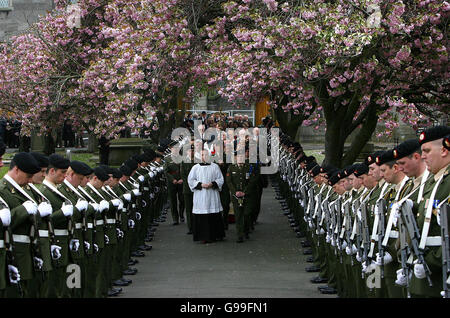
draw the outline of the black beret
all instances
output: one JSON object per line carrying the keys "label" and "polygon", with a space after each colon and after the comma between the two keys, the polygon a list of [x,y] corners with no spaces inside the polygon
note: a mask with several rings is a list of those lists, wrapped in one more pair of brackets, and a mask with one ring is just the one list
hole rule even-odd
{"label": "black beret", "polygon": [[0,139],[0,157],[4,155],[3,154],[6,152],[6,146],[4,142]]}
{"label": "black beret", "polygon": [[131,158],[127,159],[124,163],[124,165],[125,165],[130,167],[132,171],[136,170],[138,167],[138,162]]}
{"label": "black beret", "polygon": [[57,169],[67,169],[70,165],[70,161],[67,159],[57,154],[53,154],[49,156],[49,165]]}
{"label": "black beret", "polygon": [[328,180],[329,185],[333,186],[334,185],[342,178],[340,177],[341,171],[339,170],[337,171],[336,171],[332,174]]}
{"label": "black beret", "polygon": [[107,172],[101,167],[98,167],[94,168],[94,173],[97,178],[104,182],[105,181],[106,181],[110,178]]}
{"label": "black beret", "polygon": [[450,134],[450,127],[448,126],[436,126],[427,129],[420,134],[419,137],[419,141],[421,145],[425,143],[443,138],[449,134]]}
{"label": "black beret", "polygon": [[120,179],[123,175],[123,173],[117,168],[113,168],[112,171],[113,169],[113,174],[112,172],[113,178],[115,178]]}
{"label": "black beret", "polygon": [[311,162],[307,163],[306,168],[306,169],[308,172],[312,170],[314,167],[318,165],[317,163],[313,161],[314,162]]}
{"label": "black beret", "polygon": [[366,164],[362,163],[361,164],[357,164],[356,163],[354,172],[355,176],[359,177],[360,176],[368,173],[369,172],[369,168]]}
{"label": "black beret", "polygon": [[123,166],[120,166],[119,170],[124,174],[122,175],[129,176],[127,177],[131,176],[131,175],[133,171],[130,167],[126,165],[121,165]]}
{"label": "black beret", "polygon": [[144,160],[141,154],[135,154],[137,155],[133,155],[131,158],[136,161],[136,162],[140,164],[140,163],[144,162]]}
{"label": "black beret", "polygon": [[335,168],[333,169],[332,169],[327,172],[326,171],[326,176],[329,180],[332,176],[332,175],[337,174],[340,170],[336,168]]}
{"label": "black beret", "polygon": [[321,167],[321,173],[328,173],[329,171],[333,171],[337,170],[337,168],[331,165],[325,165]]}
{"label": "black beret", "polygon": [[36,160],[30,153],[22,152],[17,154],[13,157],[13,160],[17,167],[24,172],[30,174],[34,174],[41,171],[41,168]]}
{"label": "black beret", "polygon": [[147,149],[143,152],[146,154],[151,158],[150,161],[152,161],[156,156],[156,154],[154,150],[150,148],[148,149]]}
{"label": "black beret", "polygon": [[416,139],[411,139],[403,142],[393,149],[393,156],[395,160],[401,159],[414,153],[420,149],[420,144],[418,140]]}
{"label": "black beret", "polygon": [[31,152],[30,154],[35,158],[41,168],[45,168],[49,166],[49,161],[48,157],[42,154],[35,152]]}
{"label": "black beret", "polygon": [[395,161],[393,150],[389,150],[376,157],[376,163],[379,167],[380,166],[389,162]]}
{"label": "black beret", "polygon": [[111,174],[112,176],[113,172],[113,168],[109,167],[111,166],[105,165],[99,165],[99,167],[100,167],[109,175]]}
{"label": "black beret", "polygon": [[364,162],[367,166],[371,166],[369,165],[376,163],[376,157],[379,156],[385,152],[383,151],[377,151],[367,156]]}
{"label": "black beret", "polygon": [[343,175],[344,178],[349,176],[353,174],[355,170],[355,165],[351,165],[346,167],[343,169],[343,174],[344,176]]}
{"label": "black beret", "polygon": [[302,160],[300,161],[305,163],[307,164],[311,162],[315,162],[316,160],[317,159],[313,156],[304,156]]}
{"label": "black beret", "polygon": [[445,148],[450,151],[450,134],[448,135],[445,137],[444,136],[443,143],[444,148]]}
{"label": "black beret", "polygon": [[322,168],[318,165],[315,166],[311,169],[310,174],[313,177],[315,177],[320,174],[320,169]]}
{"label": "black beret", "polygon": [[141,158],[142,158],[144,162],[150,162],[155,158],[150,155],[151,154],[146,153],[142,153],[144,154],[141,154]]}
{"label": "black beret", "polygon": [[162,146],[158,146],[157,149],[157,151],[162,153],[165,152],[166,148],[167,147]]}
{"label": "black beret", "polygon": [[85,176],[87,176],[93,173],[93,169],[86,164],[86,163],[79,161],[71,161],[70,164],[70,166],[75,173]]}
{"label": "black beret", "polygon": [[156,158],[163,158],[164,157],[163,154],[159,153],[156,153],[155,159]]}

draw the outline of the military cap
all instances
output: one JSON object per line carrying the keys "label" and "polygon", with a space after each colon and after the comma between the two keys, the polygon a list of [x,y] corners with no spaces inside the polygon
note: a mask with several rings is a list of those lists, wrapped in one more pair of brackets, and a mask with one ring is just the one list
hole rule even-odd
{"label": "military cap", "polygon": [[318,165],[317,162],[313,161],[312,161],[308,163],[307,162],[306,169],[308,172],[312,170],[314,167]]}
{"label": "military cap", "polygon": [[49,166],[49,161],[48,157],[42,154],[35,152],[30,152],[30,153],[36,160],[41,168],[45,168]]}
{"label": "military cap", "polygon": [[362,163],[358,164],[355,164],[354,174],[358,177],[368,173],[369,172],[369,168],[366,164]]}
{"label": "military cap", "polygon": [[99,165],[99,167],[101,167],[109,176],[109,174],[113,174],[113,168],[109,167],[111,166],[105,165]]}
{"label": "military cap", "polygon": [[307,164],[312,162],[316,162],[316,158],[313,156],[305,156],[303,160],[300,162],[305,162]]}
{"label": "military cap", "polygon": [[444,136],[443,143],[444,148],[445,148],[450,151],[450,134],[448,135],[445,137]]}
{"label": "military cap", "polygon": [[336,168],[334,168],[332,169],[327,172],[326,171],[326,175],[327,179],[330,179],[332,176],[333,175],[336,173],[337,174],[340,170]]}
{"label": "military cap", "polygon": [[149,148],[149,149],[144,150],[144,153],[148,155],[146,156],[149,156],[151,162],[156,156],[156,154],[154,150]]}
{"label": "military cap", "polygon": [[377,165],[380,166],[389,162],[395,161],[393,150],[389,150],[376,157],[376,161],[375,159]]}
{"label": "military cap", "polygon": [[131,168],[132,171],[136,170],[138,167],[138,162],[131,158],[127,159],[124,163],[124,165],[125,165]]}
{"label": "military cap", "polygon": [[86,164],[86,163],[79,161],[71,161],[70,164],[70,166],[75,173],[85,176],[87,176],[93,173],[93,169]]}
{"label": "military cap", "polygon": [[416,139],[411,139],[403,142],[396,147],[392,150],[394,159],[397,160],[401,159],[412,154],[418,150],[419,148],[420,150],[420,144],[418,140]]}
{"label": "military cap", "polygon": [[336,171],[332,174],[328,180],[329,185],[333,186],[334,185],[341,179],[340,174],[341,176],[341,172],[342,171],[338,170]]}
{"label": "military cap", "polygon": [[12,160],[18,168],[19,169],[26,173],[30,174],[34,174],[41,171],[41,168],[36,160],[30,153],[22,152],[15,155]]}
{"label": "military cap", "polygon": [[142,155],[141,153],[141,158],[143,161],[144,162],[150,162],[155,158],[151,156],[151,155],[147,153],[143,153]]}
{"label": "military cap", "polygon": [[364,162],[367,166],[371,166],[369,165],[376,163],[376,157],[379,156],[385,152],[383,151],[377,151],[367,156]]}
{"label": "military cap", "polygon": [[425,143],[443,138],[449,134],[450,134],[450,127],[448,126],[436,126],[427,129],[420,134],[419,137],[419,141],[421,145]]}
{"label": "military cap", "polygon": [[138,163],[140,164],[141,163],[145,161],[142,156],[141,154],[135,154],[137,155],[133,155],[132,158],[134,160]]}
{"label": "military cap", "polygon": [[70,165],[70,161],[67,159],[57,154],[53,154],[49,156],[49,166],[51,166],[57,169],[67,169]]}
{"label": "military cap", "polygon": [[355,165],[351,165],[346,167],[342,170],[344,176],[343,176],[344,178],[349,176],[353,174],[355,170]]}
{"label": "military cap", "polygon": [[112,168],[113,172],[112,174],[113,178],[115,178],[120,179],[123,175],[123,173],[117,168]]}
{"label": "military cap", "polygon": [[104,182],[105,180],[106,182],[109,178],[109,176],[108,174],[103,168],[99,166],[99,167],[94,168],[94,173],[97,178]]}
{"label": "military cap", "polygon": [[330,171],[336,170],[337,168],[331,165],[323,165],[321,168],[321,173],[326,173]]}
{"label": "military cap", "polygon": [[310,171],[310,175],[313,177],[315,177],[320,174],[320,169],[322,168],[318,165],[315,165]]}
{"label": "military cap", "polygon": [[126,165],[123,165],[119,167],[119,169],[123,174],[124,175],[129,177],[129,175],[130,177],[133,171],[130,167]]}

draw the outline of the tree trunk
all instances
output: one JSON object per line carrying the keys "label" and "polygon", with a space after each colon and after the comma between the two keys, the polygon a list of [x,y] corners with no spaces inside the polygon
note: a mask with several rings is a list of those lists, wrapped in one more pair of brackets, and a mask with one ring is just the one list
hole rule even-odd
{"label": "tree trunk", "polygon": [[287,134],[294,140],[295,140],[297,133],[297,132],[303,121],[305,119],[303,115],[293,115],[293,114],[289,112],[285,112],[281,107],[276,107],[278,108],[274,109],[276,115],[276,119],[278,122],[282,131]]}

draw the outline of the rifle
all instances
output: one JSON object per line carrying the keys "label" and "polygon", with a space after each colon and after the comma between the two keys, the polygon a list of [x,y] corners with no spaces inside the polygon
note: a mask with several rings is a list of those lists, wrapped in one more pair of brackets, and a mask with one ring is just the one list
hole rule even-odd
{"label": "rifle", "polygon": [[336,243],[336,247],[339,252],[340,263],[342,264],[343,261],[342,256],[341,242],[339,230],[340,229],[342,228],[341,219],[341,198],[338,198],[335,207],[335,212],[336,218],[335,229],[334,233],[337,235],[335,235],[336,239],[335,241]]}
{"label": "rifle", "polygon": [[411,243],[412,248],[414,253],[418,259],[418,263],[423,265],[428,282],[430,287],[432,287],[431,272],[424,258],[424,251],[419,248],[420,236],[419,228],[418,227],[412,211],[412,207],[407,204],[403,203],[401,207],[401,215],[406,226]]}
{"label": "rifle", "polygon": [[409,275],[410,269],[408,263],[407,265],[407,260],[410,253],[410,250],[406,240],[406,227],[401,217],[397,222],[398,222],[399,234],[400,241],[401,257],[401,264],[403,272],[406,278],[406,282],[407,298],[411,297],[409,289]]}
{"label": "rifle", "polygon": [[382,244],[385,234],[385,213],[387,209],[386,200],[383,198],[377,202],[377,209],[379,214],[378,233],[378,244],[379,256],[381,260],[381,264],[380,268],[381,274],[381,278],[384,278],[384,248]]}
{"label": "rifle", "polygon": [[371,243],[369,228],[367,218],[367,207],[365,203],[362,203],[360,207],[361,217],[362,232],[363,244],[363,255],[362,260],[366,262],[366,266],[369,266],[369,259],[368,255],[370,247],[370,241]]}
{"label": "rifle", "polygon": [[[344,213],[346,220],[346,224],[344,224],[345,228],[346,237],[349,248],[352,249],[351,232],[352,232],[351,217],[349,209],[349,203],[347,203],[344,207]],[[353,265],[353,258],[350,254],[351,264],[352,267]]]}
{"label": "rifle", "polygon": [[[19,270],[19,268],[15,258],[13,249],[14,249],[11,238],[11,234],[10,226],[6,227],[2,225],[4,234],[4,238],[6,253],[6,265],[7,269],[9,264],[15,267]],[[13,279],[17,281],[16,285],[20,296],[23,297],[23,292],[20,281],[17,277],[13,277]],[[13,284],[10,279],[8,279],[9,283]],[[9,278],[9,273],[8,276]]]}
{"label": "rifle", "polygon": [[449,278],[450,272],[450,253],[449,230],[449,220],[448,216],[449,210],[449,204],[447,203],[440,206],[440,220],[442,243],[442,268],[443,282],[444,298],[450,298],[450,293],[449,288],[450,282]]}

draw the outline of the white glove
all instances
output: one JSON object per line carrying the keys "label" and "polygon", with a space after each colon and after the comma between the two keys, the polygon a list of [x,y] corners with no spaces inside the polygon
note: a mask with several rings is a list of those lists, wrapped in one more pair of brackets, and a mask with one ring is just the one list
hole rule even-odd
{"label": "white glove", "polygon": [[154,178],[155,176],[155,174],[152,170],[149,174],[151,178]]}
{"label": "white glove", "polygon": [[121,210],[124,208],[124,205],[122,201],[120,199],[120,205],[119,203],[118,209]]}
{"label": "white glove", "polygon": [[331,238],[331,246],[335,247],[336,245],[335,239],[333,238]]}
{"label": "white glove", "polygon": [[144,182],[145,179],[144,176],[139,176],[138,179],[139,181]]}
{"label": "white glove", "polygon": [[10,225],[11,221],[11,214],[9,209],[7,208],[3,208],[5,209],[0,210],[0,219],[3,225],[4,226],[6,227]]}
{"label": "white glove", "polygon": [[28,213],[28,214],[33,215],[37,213],[38,209],[38,208],[37,204],[31,201],[25,201],[22,205],[24,206]]}
{"label": "white glove", "polygon": [[413,201],[411,199],[407,199],[403,204],[405,204],[412,209],[414,204],[413,205]]}
{"label": "white glove", "polygon": [[100,212],[99,209],[99,204],[95,203],[91,203],[92,207],[94,208],[95,212]]}
{"label": "white glove", "polygon": [[107,209],[109,209],[109,205],[108,201],[104,200],[102,200],[99,205],[99,211],[102,212]]}
{"label": "white glove", "polygon": [[[385,252],[384,259],[384,265],[386,265],[392,262],[392,256],[387,252]],[[375,264],[381,266],[382,262],[381,262],[382,260],[378,253],[376,253],[376,259]]]}
{"label": "white glove", "polygon": [[85,200],[80,200],[75,204],[76,208],[80,211],[86,211],[88,207],[88,202]]}
{"label": "white glove", "polygon": [[100,250],[99,249],[98,245],[94,243],[93,246],[94,253],[96,253]]}
{"label": "white glove", "polygon": [[366,266],[365,263],[362,264],[363,268],[363,272],[368,273],[372,272],[374,269],[375,271],[375,269],[377,265],[372,261],[369,265],[370,266]]}
{"label": "white glove", "polygon": [[73,205],[69,204],[65,205],[64,204],[61,208],[61,209],[63,213],[66,217],[72,216],[73,212]]}
{"label": "white glove", "polygon": [[69,247],[71,251],[77,252],[80,246],[80,243],[78,239],[72,239],[69,244]]}
{"label": "white glove", "polygon": [[310,220],[308,223],[310,229],[311,228],[312,229],[313,228],[313,224]]}
{"label": "white glove", "polygon": [[108,236],[106,234],[104,235],[105,243],[105,244],[109,244],[109,240],[110,241]]}
{"label": "white glove", "polygon": [[53,211],[52,207],[50,203],[44,201],[39,204],[38,209],[40,216],[43,218],[51,214]]}
{"label": "white glove", "polygon": [[357,252],[356,255],[356,260],[361,263],[362,260],[359,252]]}
{"label": "white glove", "polygon": [[41,258],[35,257],[34,256],[34,260],[35,268],[38,268],[36,269],[41,270],[43,266],[43,260]]}
{"label": "white glove", "polygon": [[341,245],[341,248],[342,250],[347,248],[348,245],[346,241],[344,239]]}
{"label": "white glove", "polygon": [[331,236],[328,234],[327,233],[326,239],[326,243],[330,243],[331,241]]}
{"label": "white glove", "polygon": [[134,228],[135,226],[135,222],[133,220],[129,219],[128,222],[128,227],[130,228]]}
{"label": "white glove", "polygon": [[325,234],[324,228],[323,230],[321,227],[319,234],[321,235]]}
{"label": "white glove", "polygon": [[90,243],[86,241],[84,241],[84,246],[85,250],[89,250],[90,248]]}
{"label": "white glove", "polygon": [[359,208],[357,211],[357,216],[359,221],[363,220],[362,219],[361,211]]}
{"label": "white glove", "polygon": [[125,200],[129,202],[130,200],[131,202],[131,194],[129,193],[125,193],[123,196]]}
{"label": "white glove", "polygon": [[141,220],[141,214],[138,212],[136,212],[136,220],[139,220],[137,221]]}
{"label": "white glove", "polygon": [[112,201],[111,199],[111,204],[112,202],[113,206],[118,207],[120,204],[120,200],[118,199],[113,199]]}
{"label": "white glove", "polygon": [[134,189],[132,190],[135,196],[140,196],[142,194],[138,189]]}
{"label": "white glove", "polygon": [[60,246],[56,245],[51,245],[51,252],[52,258],[53,260],[57,260],[62,257],[61,256],[60,250],[63,249]]}
{"label": "white glove", "polygon": [[419,279],[424,279],[426,277],[425,270],[423,264],[418,264],[416,259],[414,262],[414,275]]}
{"label": "white glove", "polygon": [[397,275],[397,280],[396,278],[395,284],[401,286],[406,286],[407,282],[407,279],[403,272],[403,269],[400,269],[396,271]]}
{"label": "white glove", "polygon": [[20,276],[18,268],[12,265],[8,265],[8,269],[9,279],[12,284],[17,284],[20,280]]}

